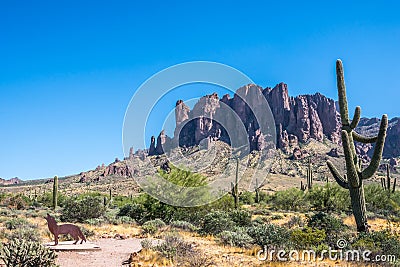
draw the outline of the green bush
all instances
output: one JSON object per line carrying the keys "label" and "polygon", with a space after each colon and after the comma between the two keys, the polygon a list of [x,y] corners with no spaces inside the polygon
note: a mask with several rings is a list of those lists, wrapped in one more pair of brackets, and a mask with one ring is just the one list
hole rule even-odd
{"label": "green bush", "polygon": [[291,188],[286,190],[276,192],[272,197],[271,199],[271,203],[273,208],[281,210],[300,211],[305,211],[309,209],[309,204],[305,197],[305,195],[303,191],[299,189],[295,188]]}
{"label": "green bush", "polygon": [[236,225],[237,226],[241,227],[250,226],[251,224],[251,215],[248,211],[244,210],[235,210],[235,209],[229,212],[229,216],[231,219]]}
{"label": "green bush", "polygon": [[388,230],[383,230],[381,231],[372,231],[368,233],[360,233],[357,237],[352,243],[351,246],[356,249],[366,250],[367,249],[371,251],[375,254],[388,255],[392,255],[396,256],[396,260],[400,258],[400,241],[397,236],[392,235]]}
{"label": "green bush", "polygon": [[386,191],[379,185],[375,184],[372,184],[365,186],[364,191],[366,203],[367,210],[379,214],[386,215],[396,213],[398,214],[399,210],[400,203],[400,195],[398,191],[394,194],[388,194],[388,191]]}
{"label": "green bush", "polygon": [[264,225],[253,226],[248,228],[248,232],[249,236],[253,238],[255,244],[259,245],[262,249],[267,248],[280,248],[284,246],[288,242],[290,235],[289,231],[286,228],[272,224],[262,224]]}
{"label": "green bush", "polygon": [[209,234],[216,235],[224,231],[230,231],[234,230],[235,224],[235,223],[231,218],[227,212],[221,211],[213,211],[206,215],[204,218],[201,231],[204,234]]}
{"label": "green bush", "polygon": [[310,227],[306,227],[303,229],[295,229],[291,232],[290,237],[290,239],[295,249],[308,249],[315,248],[322,244],[325,240],[326,239],[326,235],[325,230],[315,229]]}
{"label": "green bush", "polygon": [[22,218],[13,218],[5,222],[4,223],[4,227],[5,225],[6,229],[11,230],[19,228],[25,226],[30,226],[30,224],[26,219]]}
{"label": "green bush", "polygon": [[284,225],[290,229],[294,227],[302,227],[306,224],[305,223],[301,216],[296,215],[291,217],[290,217],[289,221]]}
{"label": "green bush", "polygon": [[220,241],[223,245],[236,246],[234,247],[248,248],[252,245],[254,241],[248,234],[245,230],[239,228],[235,231],[225,231],[221,232],[218,236]]}
{"label": "green bush", "polygon": [[17,228],[6,235],[6,238],[11,241],[16,240],[30,241],[37,242],[41,241],[41,238],[38,229],[33,228],[24,226],[26,227]]}
{"label": "green bush", "polygon": [[100,226],[104,224],[105,222],[106,221],[102,218],[89,218],[91,219],[87,219],[83,222],[85,223],[93,226]]}
{"label": "green bush", "polygon": [[94,236],[95,234],[95,232],[94,231],[87,228],[83,226],[80,226],[80,228],[82,232],[86,238],[89,237]]}
{"label": "green bush", "polygon": [[[48,192],[42,195],[37,198],[37,202],[40,203],[45,206],[50,208],[53,207],[53,196],[52,192]],[[57,205],[61,207],[62,207],[67,199],[67,196],[59,191],[58,190],[57,199]]]}
{"label": "green bush", "polygon": [[251,226],[256,226],[263,225],[267,223],[270,223],[270,219],[267,217],[257,216],[259,217],[257,217],[253,220],[251,222]]}
{"label": "green bush", "polygon": [[318,211],[333,212],[337,212],[346,211],[350,209],[350,197],[347,190],[345,190],[338,185],[329,183],[323,186],[313,186],[312,189],[307,192],[306,195],[307,200],[309,201],[312,208]]}
{"label": "green bush", "polygon": [[102,202],[102,199],[98,197],[88,196],[81,199],[71,198],[64,202],[64,206],[62,210],[61,220],[64,221],[79,222],[83,222],[88,219],[98,218],[104,215],[105,211],[105,208]]}
{"label": "green bush", "polygon": [[153,241],[151,239],[145,238],[147,239],[142,239],[141,241],[141,245],[143,249],[152,249],[153,247]]}
{"label": "green bush", "polygon": [[36,241],[36,242],[40,241],[40,237],[39,233],[37,229],[37,226],[30,223],[25,219],[23,218],[13,218],[3,223],[5,224],[6,229],[11,230],[10,232],[4,232],[4,237],[8,239],[8,240],[12,240],[19,239],[17,240]]}
{"label": "green bush", "polygon": [[20,194],[13,195],[11,194],[12,195],[7,195],[3,198],[1,204],[11,209],[21,210],[29,208],[32,204],[32,200],[25,196]]}
{"label": "green bush", "polygon": [[251,205],[255,203],[255,194],[253,192],[245,191],[246,192],[242,192],[242,194],[241,194],[239,199],[240,201],[240,203],[244,204]]}
{"label": "green bush", "polygon": [[175,260],[178,258],[184,258],[193,250],[191,244],[187,242],[186,242],[178,235],[174,234],[170,234],[165,237],[164,242],[158,245],[153,247],[153,248],[161,253],[163,257],[173,260]]}
{"label": "green bush", "polygon": [[320,212],[308,217],[308,221],[307,226],[315,229],[324,230],[326,234],[326,240],[328,244],[332,247],[336,245],[337,240],[347,237],[348,233],[348,227],[343,223],[341,219],[337,218],[332,215],[326,213]]}
{"label": "green bush", "polygon": [[127,204],[120,209],[117,215],[118,217],[127,216],[140,223],[141,223],[147,220],[148,217],[147,214],[146,210],[143,204],[134,203],[132,204]]}
{"label": "green bush", "polygon": [[45,247],[37,242],[31,242],[15,240],[8,243],[4,244],[1,250],[0,257],[4,261],[5,266],[10,267],[49,267],[56,266],[55,261],[57,256],[55,252]]}
{"label": "green bush", "polygon": [[155,219],[155,220],[148,221],[146,222],[142,225],[142,229],[144,233],[154,234],[161,228],[166,226],[166,225],[163,221],[159,219]]}
{"label": "green bush", "polygon": [[119,196],[114,196],[112,200],[113,205],[114,205],[120,208],[128,204],[129,204],[133,203],[133,199],[130,198],[132,197],[117,195]]}
{"label": "green bush", "polygon": [[197,227],[189,222],[177,220],[178,221],[173,221],[169,224],[173,227],[181,229],[188,231],[190,231],[194,232],[200,229]]}

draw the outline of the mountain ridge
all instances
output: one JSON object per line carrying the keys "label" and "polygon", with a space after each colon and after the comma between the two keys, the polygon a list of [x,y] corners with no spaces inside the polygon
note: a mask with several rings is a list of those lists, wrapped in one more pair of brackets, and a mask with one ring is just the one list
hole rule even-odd
{"label": "mountain ridge", "polygon": [[[250,97],[246,101],[255,102],[259,100],[251,98],[250,90],[259,90],[267,101],[275,121],[277,147],[286,153],[290,154],[302,144],[312,139],[321,142],[326,138],[336,144],[341,144],[341,121],[336,101],[319,93],[290,96],[287,84],[282,82],[273,87],[263,87],[253,84],[245,85],[237,90],[241,96]],[[265,138],[254,123],[254,116],[245,108],[242,100],[236,94],[231,99],[230,95],[225,95],[221,98],[214,92],[213,94],[202,97],[195,105],[192,110],[181,100],[176,101],[175,114],[176,126],[174,137],[170,138],[162,131],[157,138],[152,137],[148,155],[163,155],[163,147],[174,138],[179,138],[179,145],[184,148],[199,144],[203,140],[207,138],[223,141],[229,143],[228,133],[216,122],[212,120],[221,108],[221,102],[228,106],[235,111],[245,125],[249,140],[251,150],[261,150]],[[400,157],[400,119],[396,117],[391,120],[388,129],[384,153],[384,158]],[[356,130],[362,134],[373,135],[378,132],[380,118],[364,118]],[[369,161],[374,145],[357,144],[358,151],[365,161]],[[368,125],[370,129],[365,130]]]}

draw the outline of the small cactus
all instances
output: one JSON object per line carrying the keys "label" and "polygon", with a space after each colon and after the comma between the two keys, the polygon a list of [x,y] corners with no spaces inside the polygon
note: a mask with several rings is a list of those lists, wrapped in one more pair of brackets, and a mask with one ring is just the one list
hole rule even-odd
{"label": "small cactus", "polygon": [[53,209],[55,210],[57,206],[58,190],[58,176],[55,176],[53,180]]}
{"label": "small cactus", "polygon": [[305,185],[301,180],[300,186],[300,190],[304,191],[308,189],[308,190],[312,189],[313,181],[313,173],[311,161],[311,157],[309,157],[308,160],[308,162],[306,174],[306,179],[307,183]]}
{"label": "small cactus", "polygon": [[239,198],[238,186],[239,166],[239,159],[236,159],[236,168],[235,183],[232,182],[231,185],[231,193],[234,199],[234,206],[236,210],[238,208]]}
{"label": "small cactus", "polygon": [[310,190],[312,188],[313,182],[313,173],[311,161],[311,157],[310,156],[308,160],[307,177],[307,188]]}
{"label": "small cactus", "polygon": [[260,201],[260,196],[261,188],[265,186],[266,182],[266,179],[264,179],[264,181],[260,184],[259,185],[258,178],[257,176],[255,183],[255,189],[254,187],[255,195],[255,203],[259,203]]}
{"label": "small cactus", "polygon": [[385,183],[385,178],[381,178],[381,184],[384,190],[385,190],[390,194],[395,192],[396,188],[397,178],[395,178],[393,182],[393,186],[391,187],[390,167],[390,165],[388,164],[386,164],[386,181]]}
{"label": "small cactus", "polygon": [[303,181],[301,181],[300,186],[300,190],[305,191],[307,188],[305,184],[303,184]]}

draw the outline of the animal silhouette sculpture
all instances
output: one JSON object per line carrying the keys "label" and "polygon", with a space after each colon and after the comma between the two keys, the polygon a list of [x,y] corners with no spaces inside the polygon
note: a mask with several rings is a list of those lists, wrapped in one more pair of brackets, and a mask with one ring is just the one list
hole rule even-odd
{"label": "animal silhouette sculpture", "polygon": [[72,244],[77,244],[80,238],[81,240],[80,244],[87,241],[85,237],[79,227],[75,225],[71,224],[66,224],[58,225],[54,217],[53,217],[48,214],[47,213],[47,217],[44,218],[48,221],[47,222],[49,230],[54,236],[55,245],[58,245],[58,236],[61,234],[70,234],[73,238],[76,241]]}

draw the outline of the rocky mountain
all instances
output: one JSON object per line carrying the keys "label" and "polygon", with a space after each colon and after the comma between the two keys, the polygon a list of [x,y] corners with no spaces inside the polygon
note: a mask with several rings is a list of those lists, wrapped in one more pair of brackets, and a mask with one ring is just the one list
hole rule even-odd
{"label": "rocky mountain", "polygon": [[[334,144],[341,144],[341,139],[340,135],[341,125],[340,115],[335,101],[319,93],[309,95],[289,96],[287,83],[280,83],[273,87],[263,88],[257,85],[251,84],[239,88],[234,96],[224,95],[221,99],[216,93],[202,97],[192,110],[181,100],[177,100],[175,110],[176,127],[173,139],[178,138],[180,147],[189,147],[195,145],[206,139],[223,141],[230,144],[230,138],[224,127],[213,119],[218,117],[224,126],[233,127],[229,119],[225,119],[221,116],[224,106],[230,107],[239,117],[246,129],[251,150],[260,150],[265,144],[265,137],[260,133],[259,128],[251,111],[238,95],[254,103],[261,102],[258,96],[263,95],[270,107],[275,121],[277,147],[286,153],[298,152],[300,143],[306,143],[310,140],[315,140],[321,142],[327,139]],[[384,153],[384,157],[388,158],[400,156],[400,118],[395,118],[390,121]],[[370,119],[362,118],[357,131],[362,134],[373,135],[379,131],[379,119]],[[149,155],[159,155],[163,153],[163,148],[171,139],[162,131],[157,139],[152,137]],[[357,144],[357,150],[367,161],[372,152],[373,145],[368,145]]]}
{"label": "rocky mountain", "polygon": [[23,181],[17,177],[14,178],[8,179],[6,179],[0,178],[0,185],[4,185],[19,184]]}

